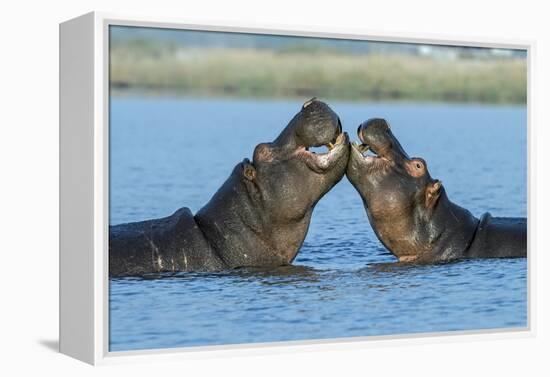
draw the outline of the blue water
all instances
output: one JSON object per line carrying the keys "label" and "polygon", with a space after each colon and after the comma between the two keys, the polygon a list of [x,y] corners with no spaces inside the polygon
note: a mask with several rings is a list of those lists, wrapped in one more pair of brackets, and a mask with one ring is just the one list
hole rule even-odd
{"label": "blue water", "polygon": [[[218,273],[186,273],[154,279],[122,278],[110,280],[110,351],[210,345],[336,338],[359,336],[520,327],[527,326],[527,259],[489,260],[472,260],[442,265],[411,267],[399,267],[381,264],[396,261],[379,243],[370,227],[360,197],[345,177],[316,207],[305,243],[292,266],[273,269],[238,270]],[[185,205],[195,212],[203,206],[227,177],[236,163],[251,155],[256,144],[273,140],[300,107],[299,101],[206,100],[156,97],[114,97],[111,104],[110,195],[110,223],[115,224],[165,216]],[[370,117],[385,117],[408,154],[425,158],[432,176],[442,180],[451,199],[478,216],[487,211],[499,216],[527,216],[526,109],[522,106],[507,106],[330,102],[331,107],[340,115],[344,128],[354,137],[358,124]]]}

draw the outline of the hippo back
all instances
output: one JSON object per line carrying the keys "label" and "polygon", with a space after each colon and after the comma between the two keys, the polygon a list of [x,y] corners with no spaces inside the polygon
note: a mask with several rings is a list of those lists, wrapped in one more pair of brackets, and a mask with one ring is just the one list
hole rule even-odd
{"label": "hippo back", "polygon": [[481,218],[477,231],[470,247],[466,252],[465,258],[498,258],[521,257],[526,257],[527,251],[527,218],[492,217],[489,213],[485,213]]}
{"label": "hippo back", "polygon": [[109,227],[109,276],[118,276],[141,275],[151,273],[183,271],[193,271],[216,270],[224,268],[223,264],[213,251],[195,221],[189,208],[180,208],[173,215],[163,218],[117,225]]}

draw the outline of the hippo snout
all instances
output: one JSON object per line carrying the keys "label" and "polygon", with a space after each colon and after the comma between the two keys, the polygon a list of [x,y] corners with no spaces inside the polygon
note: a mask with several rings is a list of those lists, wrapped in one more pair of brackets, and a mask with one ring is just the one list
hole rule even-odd
{"label": "hippo snout", "polygon": [[334,111],[325,103],[315,98],[312,98],[304,103],[301,110],[294,123],[295,132],[302,145],[309,147],[317,147],[319,146],[333,144],[342,132],[342,125],[340,119]]}
{"label": "hippo snout", "polygon": [[371,118],[360,125],[357,130],[359,139],[363,145],[361,149],[363,151],[369,150],[381,157],[395,161],[398,160],[406,160],[410,159],[409,157],[393,134],[389,124],[384,118]]}
{"label": "hippo snout", "polygon": [[381,118],[372,118],[364,122],[359,125],[357,132],[359,139],[363,144],[371,144],[376,141],[384,138],[386,131],[390,129],[389,123],[385,119]]}

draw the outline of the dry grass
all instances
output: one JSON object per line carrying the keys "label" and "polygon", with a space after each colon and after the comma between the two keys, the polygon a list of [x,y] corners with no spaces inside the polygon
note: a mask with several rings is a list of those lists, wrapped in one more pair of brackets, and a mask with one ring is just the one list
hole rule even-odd
{"label": "dry grass", "polygon": [[524,59],[473,59],[439,60],[425,57],[404,55],[359,55],[330,52],[307,53],[301,52],[277,52],[266,50],[232,49],[195,49],[156,51],[144,53],[125,46],[114,46],[111,55],[111,81],[115,89],[133,89],[176,92],[187,95],[223,95],[277,97],[316,96],[328,99],[363,100],[410,100],[502,103],[526,103],[526,63]]}

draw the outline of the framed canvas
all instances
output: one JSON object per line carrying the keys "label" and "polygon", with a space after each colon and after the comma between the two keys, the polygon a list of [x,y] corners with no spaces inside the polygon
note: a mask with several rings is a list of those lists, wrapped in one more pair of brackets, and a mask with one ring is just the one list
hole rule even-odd
{"label": "framed canvas", "polygon": [[498,336],[524,336],[532,331],[530,288],[533,254],[528,246],[529,192],[531,42],[404,35],[348,30],[291,29],[267,25],[201,25],[190,22],[91,13],[60,24],[60,352],[92,364],[162,357],[185,357],[196,350],[207,356],[309,347],[376,346],[383,342],[430,341]]}

